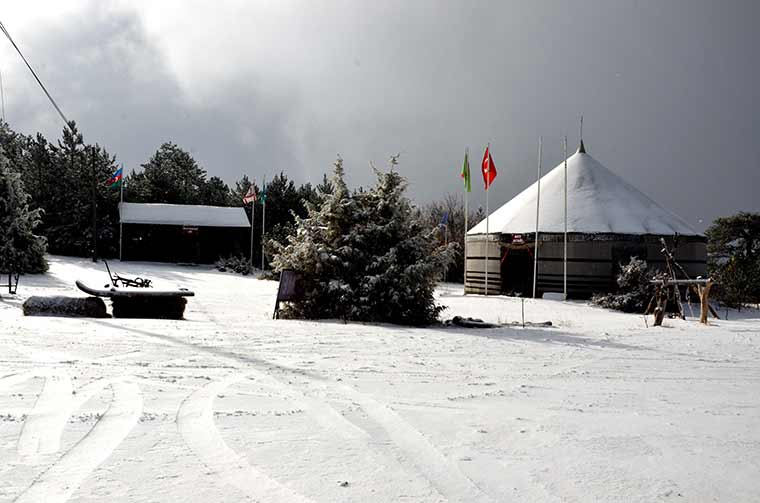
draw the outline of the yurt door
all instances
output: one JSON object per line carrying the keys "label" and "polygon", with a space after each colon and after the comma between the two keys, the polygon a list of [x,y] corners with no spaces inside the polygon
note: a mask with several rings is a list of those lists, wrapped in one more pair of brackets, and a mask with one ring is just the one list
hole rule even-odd
{"label": "yurt door", "polygon": [[533,259],[529,249],[525,248],[505,248],[502,257],[501,267],[502,287],[502,291],[509,295],[515,295],[530,296],[532,290],[533,268]]}

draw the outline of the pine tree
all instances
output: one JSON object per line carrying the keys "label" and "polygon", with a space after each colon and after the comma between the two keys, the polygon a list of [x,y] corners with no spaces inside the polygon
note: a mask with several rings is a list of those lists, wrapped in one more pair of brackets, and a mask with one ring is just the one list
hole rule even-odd
{"label": "pine tree", "polygon": [[716,297],[724,304],[731,307],[741,307],[743,303],[760,302],[760,214],[756,213],[741,212],[735,215],[717,218],[705,233],[708,240],[708,272],[716,282],[716,287],[713,291]]}
{"label": "pine tree", "polygon": [[146,163],[142,165],[143,171],[130,177],[129,183],[133,196],[129,199],[136,202],[182,204],[203,204],[203,191],[207,182],[205,170],[199,166],[193,157],[187,152],[174,143],[167,142],[162,144]]}
{"label": "pine tree", "polygon": [[41,211],[30,209],[29,204],[30,196],[25,192],[20,174],[12,170],[8,159],[0,147],[0,271],[11,271],[19,273],[39,273],[47,270],[47,264],[44,257],[46,245],[44,238],[34,235],[34,229],[40,222]]}
{"label": "pine tree", "polygon": [[305,277],[306,292],[305,299],[292,305],[286,314],[303,318],[338,318],[349,320],[424,325],[435,321],[442,308],[435,305],[433,293],[436,283],[453,256],[455,245],[444,247],[440,245],[437,228],[429,226],[421,214],[405,196],[406,180],[393,169],[395,157],[390,172],[376,171],[377,183],[371,190],[351,193],[345,183],[342,159],[336,161],[332,181],[332,193],[324,194],[320,204],[307,204],[308,216],[297,219],[294,232],[289,236],[287,245],[276,245],[276,257],[273,264],[277,270],[293,269]]}

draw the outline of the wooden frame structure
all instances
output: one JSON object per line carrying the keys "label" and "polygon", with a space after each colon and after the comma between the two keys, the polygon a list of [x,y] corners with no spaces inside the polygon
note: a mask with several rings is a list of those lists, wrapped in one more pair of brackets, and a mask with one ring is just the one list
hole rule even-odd
{"label": "wooden frame structure", "polygon": [[720,318],[709,303],[709,292],[714,283],[712,279],[677,279],[663,278],[651,280],[652,284],[656,285],[656,292],[647,309],[646,314],[653,313],[655,318],[654,326],[661,326],[666,312],[668,301],[674,301],[678,307],[678,314],[681,319],[685,319],[685,315],[681,301],[678,286],[684,285],[696,292],[697,295],[700,300],[700,323],[708,324],[708,313],[712,314],[716,319]]}
{"label": "wooden frame structure", "polygon": [[[660,277],[649,281],[656,286],[655,295],[650,301],[645,314],[654,313],[655,321],[653,326],[661,326],[668,306],[669,300],[677,306],[677,313],[681,319],[686,319],[681,300],[679,286],[685,285],[687,289],[695,292],[700,300],[700,323],[708,324],[708,312],[718,319],[720,318],[709,303],[709,293],[714,281],[710,278],[705,279],[701,278],[691,279],[681,265],[676,261],[674,251],[678,245],[679,236],[675,235],[673,239],[673,249],[670,249],[664,238],[660,239],[663,248],[661,252],[665,256],[666,266],[666,272]],[[683,275],[685,279],[677,279],[677,271]]]}

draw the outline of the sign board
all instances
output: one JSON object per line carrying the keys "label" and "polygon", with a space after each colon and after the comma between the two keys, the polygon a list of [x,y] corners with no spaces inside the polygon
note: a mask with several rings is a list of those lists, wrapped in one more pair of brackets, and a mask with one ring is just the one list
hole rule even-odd
{"label": "sign board", "polygon": [[182,230],[183,234],[188,235],[193,235],[198,233],[198,227],[188,226],[183,226]]}
{"label": "sign board", "polygon": [[515,244],[524,244],[524,242],[525,242],[522,234],[513,234],[512,237],[512,243]]}

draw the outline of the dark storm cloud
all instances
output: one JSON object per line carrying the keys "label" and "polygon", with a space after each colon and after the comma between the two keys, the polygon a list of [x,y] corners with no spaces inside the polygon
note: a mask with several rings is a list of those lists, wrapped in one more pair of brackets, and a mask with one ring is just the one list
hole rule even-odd
{"label": "dark storm cloud", "polygon": [[[68,118],[76,121],[87,142],[97,142],[105,146],[129,170],[138,169],[163,141],[173,141],[190,151],[211,175],[221,176],[230,182],[251,171],[252,153],[262,159],[279,158],[293,165],[293,158],[278,150],[286,142],[281,124],[286,116],[286,109],[270,98],[260,97],[243,82],[234,82],[219,90],[218,99],[197,103],[189,102],[155,43],[147,38],[140,19],[134,11],[105,9],[92,3],[75,22],[75,29],[65,24],[56,25],[37,36],[25,51]],[[14,75],[20,85],[9,93],[9,121],[12,126],[29,133],[40,130],[50,139],[59,138],[63,124],[30,76],[22,73]]]}
{"label": "dark storm cloud", "polygon": [[[577,144],[578,114],[585,113],[584,137],[591,155],[700,229],[716,216],[742,210],[760,210],[759,186],[760,80],[756,52],[760,39],[754,25],[760,14],[757,1],[593,2],[478,2],[473,6],[456,2],[331,2],[261,5],[180,3],[181,11],[166,15],[165,29],[147,30],[143,10],[92,2],[73,19],[68,18],[19,40],[66,112],[78,121],[87,137],[101,142],[130,167],[145,161],[162,141],[173,140],[191,151],[208,171],[231,182],[245,173],[258,177],[283,170],[299,181],[318,179],[338,153],[344,155],[351,184],[370,183],[369,159],[381,165],[391,153],[402,152],[402,171],[410,178],[412,197],[423,202],[460,189],[458,171],[465,146],[470,146],[475,168],[486,143],[490,141],[499,173],[490,200],[493,209],[534,180],[538,135],[544,138],[544,172],[561,161],[561,136],[567,133],[572,151]],[[28,78],[14,69],[16,87],[10,95],[9,122],[20,130],[57,135],[61,126]],[[473,200],[483,203],[482,185],[477,182]]]}

